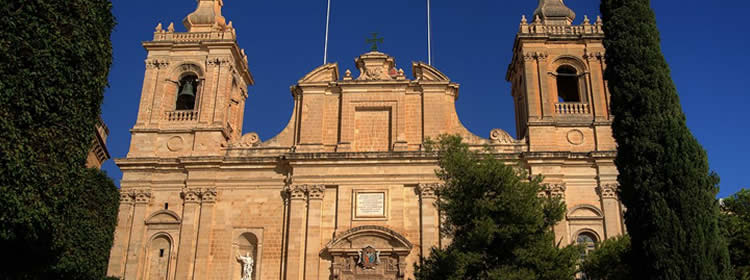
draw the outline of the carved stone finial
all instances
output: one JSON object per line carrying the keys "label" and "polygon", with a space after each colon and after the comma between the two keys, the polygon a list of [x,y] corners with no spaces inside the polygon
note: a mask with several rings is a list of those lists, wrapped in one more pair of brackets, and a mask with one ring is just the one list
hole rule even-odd
{"label": "carved stone finial", "polygon": [[590,24],[590,20],[587,15],[584,15],[583,25],[584,23],[584,25],[588,25]]}
{"label": "carved stone finial", "polygon": [[534,15],[541,18],[542,21],[547,25],[570,25],[576,16],[574,12],[564,4],[562,0],[539,0],[539,5],[534,12]]}
{"label": "carved stone finial", "polygon": [[200,32],[223,31],[227,29],[226,20],[220,12],[223,5],[223,0],[198,0],[198,5],[195,11],[188,15],[183,21],[183,23],[189,32]]}
{"label": "carved stone finial", "polygon": [[163,31],[162,24],[160,21],[155,28],[155,32],[161,32]]}
{"label": "carved stone finial", "polygon": [[527,19],[525,15],[522,15],[521,24],[523,25],[527,25],[528,23]]}
{"label": "carved stone finial", "polygon": [[170,23],[167,30],[168,32],[173,33],[175,31],[174,24],[175,23],[171,22]]}
{"label": "carved stone finial", "polygon": [[352,74],[351,70],[347,69],[345,72],[345,76],[344,76],[343,80],[352,80]]}
{"label": "carved stone finial", "polygon": [[597,16],[597,18],[595,22],[596,25],[601,25],[603,24],[603,20],[602,20],[601,16]]}
{"label": "carved stone finial", "polygon": [[231,21],[229,21],[227,25],[228,30],[229,29],[233,29],[233,22]]}
{"label": "carved stone finial", "polygon": [[535,15],[534,23],[537,24],[541,24],[541,19],[539,15]]}

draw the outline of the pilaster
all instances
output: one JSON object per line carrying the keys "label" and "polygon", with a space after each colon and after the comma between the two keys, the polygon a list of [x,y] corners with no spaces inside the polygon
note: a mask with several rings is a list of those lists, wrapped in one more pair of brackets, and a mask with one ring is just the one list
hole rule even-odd
{"label": "pilaster", "polygon": [[439,246],[440,235],[439,234],[439,219],[438,210],[436,204],[438,197],[437,193],[440,188],[440,184],[433,183],[431,184],[419,184],[416,189],[418,193],[420,202],[420,209],[421,255],[422,259],[429,257],[432,247],[436,247]]}
{"label": "pilaster", "polygon": [[143,241],[145,230],[145,225],[146,211],[152,197],[150,189],[138,189],[134,191],[134,196],[133,225],[131,231],[130,243],[128,246],[128,250],[124,279],[138,279],[138,272],[143,268],[138,266],[145,252]]}
{"label": "pilaster", "polygon": [[214,188],[207,188],[202,191],[201,200],[200,220],[198,230],[197,244],[195,266],[195,273],[193,279],[207,279],[207,272],[208,268],[210,244],[212,240],[211,236],[211,232],[213,224],[215,203],[217,199],[217,190]]}
{"label": "pilaster", "polygon": [[118,221],[114,236],[113,245],[111,251],[107,274],[109,276],[120,277],[124,276],[125,263],[127,258],[127,251],[133,223],[133,213],[136,193],[132,190],[120,190],[120,203],[118,215]]}
{"label": "pilaster", "polygon": [[175,280],[192,279],[195,262],[195,252],[197,240],[197,231],[200,219],[200,205],[202,190],[198,188],[184,188],[181,194],[184,202],[182,219],[177,259]]}
{"label": "pilaster", "polygon": [[322,237],[321,233],[322,217],[322,204],[325,192],[325,185],[311,185],[306,186],[308,197],[308,208],[306,250],[305,264],[306,266],[304,279],[319,279],[319,275],[320,265],[319,256],[321,248],[321,243]]}
{"label": "pilaster", "polygon": [[618,189],[618,185],[616,184],[606,184],[596,187],[601,200],[601,205],[604,216],[605,238],[609,239],[621,235],[623,232],[621,225],[622,225],[620,204],[617,193]]}
{"label": "pilaster", "polygon": [[305,186],[298,185],[289,187],[285,191],[289,193],[290,204],[289,215],[289,224],[287,228],[288,241],[287,248],[286,275],[285,279],[290,280],[298,280],[303,279],[304,273],[304,255],[306,220],[306,206],[307,191]]}

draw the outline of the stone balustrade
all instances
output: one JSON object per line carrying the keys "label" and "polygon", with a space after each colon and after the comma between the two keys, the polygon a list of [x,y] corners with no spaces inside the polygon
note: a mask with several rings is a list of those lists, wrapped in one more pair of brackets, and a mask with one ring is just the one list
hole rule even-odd
{"label": "stone balustrade", "polygon": [[180,32],[158,31],[154,33],[154,41],[162,41],[185,42],[198,42],[210,40],[235,40],[236,38],[235,34],[232,29],[227,31],[209,32]]}
{"label": "stone balustrade", "polygon": [[177,122],[181,122],[196,121],[198,118],[198,112],[196,111],[185,111],[179,110],[181,111],[170,111],[166,112],[165,116],[165,120],[170,121]]}
{"label": "stone balustrade", "polygon": [[555,103],[555,110],[558,115],[577,115],[590,114],[591,112],[590,105],[586,103]]}

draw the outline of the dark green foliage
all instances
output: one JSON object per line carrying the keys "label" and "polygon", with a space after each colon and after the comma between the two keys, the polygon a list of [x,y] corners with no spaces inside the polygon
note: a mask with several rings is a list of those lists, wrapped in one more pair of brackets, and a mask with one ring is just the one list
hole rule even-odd
{"label": "dark green foliage", "polygon": [[444,233],[452,238],[452,242],[446,249],[433,249],[430,257],[417,267],[416,275],[418,279],[505,279],[554,280],[573,279],[577,259],[581,252],[578,246],[559,248],[555,242],[551,226],[563,218],[565,206],[559,199],[539,198],[537,194],[543,190],[538,177],[528,182],[520,171],[487,153],[472,152],[466,144],[462,144],[459,136],[442,136],[438,145],[440,169],[437,174],[447,185],[439,191],[440,197],[439,208],[446,217]]}
{"label": "dark green foliage", "polygon": [[722,212],[720,223],[729,244],[729,249],[731,262],[735,270],[736,279],[741,280],[750,280],[750,190],[744,189],[723,201]]}
{"label": "dark green foliage", "polygon": [[630,280],[634,279],[631,274],[630,268],[625,261],[630,248],[630,239],[628,235],[606,240],[598,244],[596,249],[587,255],[582,263],[580,268],[582,272],[587,280]]}
{"label": "dark green foliage", "polygon": [[[0,203],[0,247],[12,258],[2,262],[0,278],[15,279],[65,279],[61,272],[73,272],[69,265],[87,263],[84,269],[103,265],[99,259],[109,254],[109,248],[103,249],[105,241],[94,238],[113,238],[100,235],[100,231],[108,231],[107,227],[88,233],[86,229],[111,224],[111,203],[111,182],[85,169],[85,158],[94,138],[94,128],[98,117],[112,57],[110,35],[115,23],[109,0],[70,0],[66,1],[36,0],[9,0],[0,5],[0,101]],[[85,253],[99,256],[95,259],[75,259],[83,256],[79,250],[98,250]],[[91,271],[75,271],[77,279],[90,279]],[[109,204],[93,208],[81,198]],[[103,277],[102,268],[97,267],[98,278]],[[99,217],[94,221],[83,221],[92,217]],[[105,185],[88,186],[86,182]],[[87,209],[95,212],[82,215]]]}
{"label": "dark green foliage", "polygon": [[688,129],[676,89],[671,78],[670,70],[661,52],[659,34],[649,0],[603,0],[601,6],[604,22],[607,67],[605,75],[611,91],[611,108],[614,115],[613,133],[618,145],[618,154],[615,162],[620,173],[621,199],[628,210],[625,215],[626,223],[632,242],[632,253],[629,259],[635,279],[671,279],[690,280],[730,279],[731,270],[726,244],[721,235],[717,221],[719,208],[716,199],[718,178],[710,173],[706,153]]}

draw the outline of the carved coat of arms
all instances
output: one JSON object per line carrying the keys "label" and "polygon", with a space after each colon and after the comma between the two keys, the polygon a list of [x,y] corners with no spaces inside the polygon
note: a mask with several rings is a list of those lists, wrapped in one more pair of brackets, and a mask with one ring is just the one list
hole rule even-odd
{"label": "carved coat of arms", "polygon": [[376,250],[371,245],[362,249],[358,253],[358,264],[365,269],[374,269],[380,262],[380,251]]}

